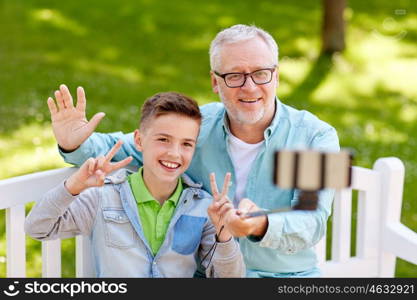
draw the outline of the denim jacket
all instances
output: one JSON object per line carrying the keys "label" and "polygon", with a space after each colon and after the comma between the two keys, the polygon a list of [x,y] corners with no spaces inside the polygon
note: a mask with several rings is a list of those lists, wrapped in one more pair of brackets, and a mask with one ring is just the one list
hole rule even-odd
{"label": "denim jacket", "polygon": [[[327,220],[330,214],[334,191],[330,190],[322,190],[319,194],[319,205],[317,211],[295,211],[273,214],[268,216],[268,230],[261,240],[245,237],[239,239],[240,247],[244,257],[249,276],[278,277],[299,272],[305,274],[305,271],[316,269],[317,259],[313,247],[323,236],[326,230]],[[279,189],[273,182],[274,152],[280,149],[293,149],[308,148],[326,151],[339,151],[339,140],[335,129],[309,112],[295,109],[280,102],[277,97],[275,115],[270,125],[264,130],[264,143],[253,164],[247,180],[245,196],[250,199],[262,209],[270,209],[293,206],[298,202],[298,190]],[[187,173],[194,181],[202,183],[204,189],[210,189],[209,172],[215,172],[219,187],[227,171],[232,173],[232,181],[235,177],[233,164],[229,154],[228,141],[230,134],[224,104],[216,102],[208,104],[201,107],[203,118],[195,154]],[[142,155],[135,148],[132,133],[124,135],[120,132],[109,134],[94,133],[76,150],[70,153],[64,153],[60,151],[66,162],[78,165],[91,156],[105,155],[119,139],[123,139],[124,143],[114,159],[121,160],[130,155],[134,157],[133,163],[140,166],[142,162]],[[235,184],[229,188],[229,198],[234,200]]]}
{"label": "denim jacket", "polygon": [[155,257],[143,233],[136,203],[128,183],[126,170],[120,170],[111,176],[107,177],[103,187],[87,189],[78,196],[72,196],[65,188],[63,183],[50,191],[36,204],[26,219],[25,226],[25,231],[35,239],[42,240],[73,237],[78,234],[88,235],[92,243],[92,255],[97,277],[192,277],[197,269],[198,262],[207,255],[202,264],[206,269],[206,277],[242,277],[245,273],[244,263],[237,241],[233,239],[227,242],[217,244],[212,260],[208,267],[208,263],[213,252],[208,253],[215,242],[215,229],[207,216],[207,209],[212,200],[211,196],[190,180],[187,176],[182,176],[185,187],[169,225],[164,242]]}

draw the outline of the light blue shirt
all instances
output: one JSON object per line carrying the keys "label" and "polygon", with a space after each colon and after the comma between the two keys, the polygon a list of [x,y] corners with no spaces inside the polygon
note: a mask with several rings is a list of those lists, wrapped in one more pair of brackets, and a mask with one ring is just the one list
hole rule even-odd
{"label": "light blue shirt", "polygon": [[[258,240],[245,237],[239,239],[240,245],[245,261],[249,277],[268,277],[297,276],[298,272],[307,276],[316,272],[317,259],[313,247],[323,236],[326,230],[326,224],[331,211],[331,206],[334,194],[333,190],[324,190],[320,192],[318,209],[314,211],[294,211],[269,215],[268,219],[269,225],[266,233],[262,239]],[[275,116],[269,127],[265,129],[264,134],[265,142],[253,163],[246,184],[245,197],[249,198],[262,209],[273,209],[282,207],[293,206],[297,203],[297,190],[279,189],[273,182],[274,152],[280,149],[290,149],[309,148],[327,151],[339,151],[339,142],[335,129],[312,114],[306,111],[300,111],[282,103],[277,98]],[[196,151],[187,173],[194,181],[202,183],[205,190],[210,191],[209,173],[215,172],[218,186],[222,186],[224,177],[227,172],[231,172],[234,179],[234,169],[228,148],[228,140],[231,136],[228,128],[224,105],[217,102],[205,105],[201,107],[203,119]],[[134,157],[133,163],[140,166],[142,162],[142,155],[135,148],[132,133],[125,135],[120,132],[110,134],[95,133],[88,139],[74,152],[61,154],[67,162],[79,165],[90,157],[106,154],[119,138],[125,140],[122,149],[115,155],[114,160],[120,160],[130,155]],[[234,199],[236,185],[232,185],[229,190],[229,198]]]}

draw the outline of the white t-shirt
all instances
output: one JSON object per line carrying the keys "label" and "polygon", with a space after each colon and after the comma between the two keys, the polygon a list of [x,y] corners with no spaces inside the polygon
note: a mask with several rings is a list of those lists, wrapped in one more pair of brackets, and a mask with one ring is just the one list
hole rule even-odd
{"label": "white t-shirt", "polygon": [[244,198],[244,194],[248,176],[251,169],[252,164],[260,150],[264,141],[254,144],[249,144],[245,142],[230,134],[229,143],[229,150],[235,171],[236,178],[232,179],[236,184],[236,190],[234,202],[237,203],[243,198]]}

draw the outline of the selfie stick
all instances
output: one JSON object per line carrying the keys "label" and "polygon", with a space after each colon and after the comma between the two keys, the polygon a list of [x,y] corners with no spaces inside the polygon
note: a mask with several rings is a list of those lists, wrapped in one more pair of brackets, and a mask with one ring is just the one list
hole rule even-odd
{"label": "selfie stick", "polygon": [[297,205],[293,207],[287,207],[268,210],[262,210],[245,214],[245,218],[256,217],[276,213],[297,210],[316,210],[318,205],[318,192],[325,188],[339,189],[348,188],[351,184],[351,172],[353,157],[353,153],[348,150],[342,150],[339,152],[325,152],[310,150],[298,151],[286,150],[276,151],[275,157],[274,176],[274,184],[280,188],[285,189],[298,189],[300,192]]}

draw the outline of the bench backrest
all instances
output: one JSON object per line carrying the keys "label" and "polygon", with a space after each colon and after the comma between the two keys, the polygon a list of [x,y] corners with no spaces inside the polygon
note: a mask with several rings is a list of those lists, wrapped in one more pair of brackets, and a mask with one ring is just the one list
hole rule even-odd
{"label": "bench backrest", "polygon": [[[331,258],[326,261],[326,236],[315,246],[319,259],[319,264],[325,277],[394,277],[396,255],[417,265],[417,235],[399,222],[401,211],[402,195],[404,176],[404,166],[398,158],[384,158],[378,160],[372,170],[359,167],[353,167],[352,174],[352,187],[348,189],[337,191],[334,203],[332,221]],[[73,173],[76,168],[65,168],[21,176],[0,181],[0,209],[6,209],[7,273],[7,277],[26,277],[26,252],[24,226],[25,212],[25,204],[34,200],[39,200],[44,193],[55,186]],[[42,241],[42,277],[61,277],[61,240]],[[89,237],[80,236],[76,237],[76,277],[94,277],[92,263]],[[352,258],[350,254],[351,242],[352,190],[358,190],[357,228],[356,235],[356,255]]]}

